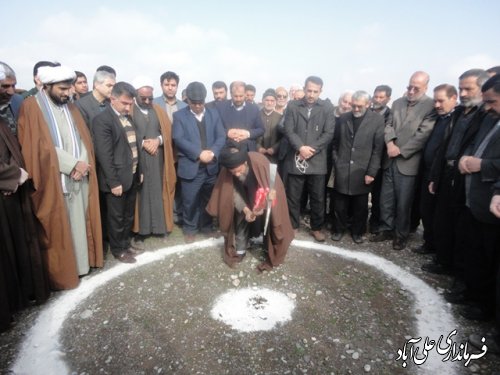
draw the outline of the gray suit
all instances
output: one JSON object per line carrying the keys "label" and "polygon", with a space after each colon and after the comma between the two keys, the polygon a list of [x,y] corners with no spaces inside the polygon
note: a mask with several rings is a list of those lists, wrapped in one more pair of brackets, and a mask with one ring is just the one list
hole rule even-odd
{"label": "gray suit", "polygon": [[393,159],[384,154],[383,169],[384,169],[381,196],[381,231],[394,231],[397,239],[405,243],[409,234],[412,203],[415,189],[421,156],[421,152],[432,131],[436,118],[432,99],[425,95],[412,104],[404,97],[395,101],[392,107],[393,119],[392,123],[388,123],[385,128],[385,143],[392,141],[399,147],[401,154]]}

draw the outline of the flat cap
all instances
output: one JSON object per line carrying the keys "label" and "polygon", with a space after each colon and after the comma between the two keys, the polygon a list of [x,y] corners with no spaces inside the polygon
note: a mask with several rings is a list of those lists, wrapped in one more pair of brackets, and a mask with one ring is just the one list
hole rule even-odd
{"label": "flat cap", "polygon": [[201,82],[196,82],[196,81],[188,84],[186,88],[186,95],[189,100],[199,102],[205,101],[206,95],[207,95],[207,91],[205,87]]}

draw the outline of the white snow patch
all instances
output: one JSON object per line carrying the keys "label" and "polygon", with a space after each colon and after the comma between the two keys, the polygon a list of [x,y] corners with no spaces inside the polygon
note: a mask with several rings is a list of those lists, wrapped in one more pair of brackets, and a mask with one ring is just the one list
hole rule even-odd
{"label": "white snow patch", "polygon": [[234,329],[241,332],[267,331],[272,329],[279,324],[282,324],[290,320],[295,304],[289,297],[282,293],[264,288],[258,289],[243,288],[231,290],[218,297],[211,311],[211,315],[213,319],[221,321],[230,326]]}

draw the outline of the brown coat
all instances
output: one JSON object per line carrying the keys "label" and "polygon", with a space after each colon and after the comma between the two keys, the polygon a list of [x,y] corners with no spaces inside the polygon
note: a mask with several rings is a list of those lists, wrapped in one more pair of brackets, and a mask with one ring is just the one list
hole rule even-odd
{"label": "brown coat", "polygon": [[[173,220],[173,206],[176,181],[176,176],[174,164],[174,159],[172,147],[172,138],[171,133],[172,125],[165,111],[157,104],[152,104],[160,123],[160,129],[163,140],[164,172],[164,182],[162,188],[162,196],[165,220],[167,231],[172,232],[174,223]],[[135,234],[139,232],[139,200],[136,198],[136,205],[134,217],[134,222],[132,230]]]}
{"label": "brown coat", "polygon": [[[32,194],[32,199],[35,213],[43,228],[41,238],[49,274],[50,284],[53,289],[68,289],[75,288],[79,282],[69,220],[67,213],[60,181],[59,165],[54,145],[45,119],[34,96],[26,99],[21,107],[18,123],[18,136],[26,166],[35,190]],[[91,267],[103,267],[102,237],[98,190],[94,150],[89,131],[79,110],[72,104],[68,104],[69,108],[82,141],[87,149],[90,164],[93,168],[89,174],[89,203],[86,216],[86,229],[88,244],[89,263]]]}
{"label": "brown coat", "polygon": [[[233,177],[229,170],[222,168],[215,185],[209,202],[207,206],[207,210],[210,215],[218,217],[220,229],[224,237],[225,242],[224,255],[224,261],[231,267],[238,259],[235,249],[235,241],[234,234],[235,230],[233,216],[234,216],[233,183]],[[268,252],[269,260],[272,266],[276,266],[283,263],[285,257],[289,246],[294,237],[294,232],[290,220],[285,192],[283,184],[277,173],[275,183],[275,189],[277,193],[277,204],[272,208],[270,221],[268,230],[264,240]],[[248,155],[249,160],[250,172],[254,173],[259,186],[265,188],[270,186],[269,163],[266,157],[256,152],[249,152]],[[262,233],[263,229],[262,227],[259,232]]]}

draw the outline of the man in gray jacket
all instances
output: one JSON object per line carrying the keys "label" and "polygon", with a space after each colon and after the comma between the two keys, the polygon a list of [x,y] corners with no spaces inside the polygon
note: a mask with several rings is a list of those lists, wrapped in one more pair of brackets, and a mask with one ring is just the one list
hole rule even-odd
{"label": "man in gray jacket", "polygon": [[387,146],[387,155],[384,155],[383,168],[384,170],[381,195],[381,231],[370,240],[377,242],[391,238],[391,232],[394,232],[393,249],[400,250],[405,249],[410,230],[410,221],[411,209],[421,156],[421,151],[432,130],[436,117],[433,107],[433,100],[426,95],[430,75],[422,71],[417,71],[411,76],[407,90],[406,95],[395,101],[392,107],[393,117],[393,122],[385,126],[385,142]]}
{"label": "man in gray jacket", "polygon": [[288,173],[287,188],[287,198],[293,229],[298,230],[300,223],[300,202],[304,188],[309,193],[311,210],[311,235],[319,242],[325,241],[325,236],[321,231],[324,225],[325,189],[325,178],[327,170],[327,147],[333,137],[335,123],[334,108],[330,101],[318,99],[322,91],[323,81],[320,77],[311,76],[306,79],[304,88],[305,94],[303,99],[291,102],[287,108],[284,125],[285,134],[290,144],[284,163],[285,172]]}

